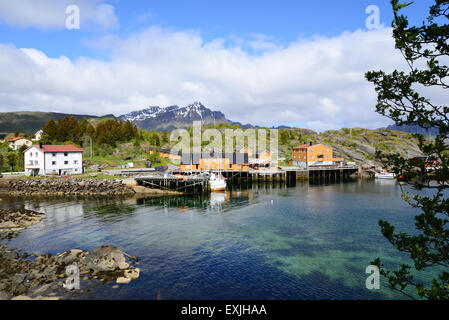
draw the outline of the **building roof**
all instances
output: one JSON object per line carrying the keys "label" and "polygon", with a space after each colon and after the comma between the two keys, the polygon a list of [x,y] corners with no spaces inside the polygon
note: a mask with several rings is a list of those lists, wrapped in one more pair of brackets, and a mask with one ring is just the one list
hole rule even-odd
{"label": "building roof", "polygon": [[[294,150],[299,149],[306,149],[320,145],[325,146],[321,144],[314,144],[312,145],[308,144],[304,144],[293,148]],[[325,147],[330,148],[332,147],[328,147],[327,146]]]}
{"label": "building roof", "polygon": [[32,147],[35,147],[44,152],[44,153],[73,152],[83,152],[83,149],[75,147],[76,146],[70,145],[42,145],[42,147],[39,146],[39,145],[35,145]]}
{"label": "building roof", "polygon": [[16,137],[9,140],[10,142],[14,142],[22,139],[26,139],[25,138],[18,136],[20,137]]}
{"label": "building roof", "polygon": [[201,159],[222,159],[227,158],[230,160],[230,164],[248,164],[248,153],[241,153],[237,152],[231,153],[223,153],[215,154],[206,152],[201,154],[197,153],[181,153],[181,164],[189,165],[192,164],[199,164]]}

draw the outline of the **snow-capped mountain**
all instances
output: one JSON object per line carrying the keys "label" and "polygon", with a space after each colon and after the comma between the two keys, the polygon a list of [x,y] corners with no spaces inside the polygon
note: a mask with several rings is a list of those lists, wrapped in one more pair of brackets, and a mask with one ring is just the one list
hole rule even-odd
{"label": "snow-capped mountain", "polygon": [[118,117],[124,121],[128,120],[135,124],[142,129],[153,130],[171,130],[175,128],[181,128],[191,126],[193,121],[202,121],[203,125],[217,124],[222,123],[231,123],[222,112],[216,111],[212,111],[199,102],[196,102],[185,107],[174,106],[170,106],[163,108],[157,106],[153,106],[142,110],[136,111]]}

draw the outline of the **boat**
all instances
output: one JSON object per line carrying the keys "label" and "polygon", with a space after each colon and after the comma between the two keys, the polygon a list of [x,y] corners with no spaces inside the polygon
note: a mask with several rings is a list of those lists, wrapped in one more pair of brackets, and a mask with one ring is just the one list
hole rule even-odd
{"label": "boat", "polygon": [[397,176],[393,173],[386,172],[382,172],[380,173],[376,173],[375,175],[375,179],[395,179],[396,177]]}
{"label": "boat", "polygon": [[209,178],[210,190],[213,192],[218,191],[222,191],[226,190],[226,179],[220,174],[211,173]]}

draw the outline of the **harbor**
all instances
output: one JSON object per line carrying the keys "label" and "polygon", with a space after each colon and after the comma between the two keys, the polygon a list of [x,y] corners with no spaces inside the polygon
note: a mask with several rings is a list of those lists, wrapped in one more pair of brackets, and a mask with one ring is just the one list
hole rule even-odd
{"label": "harbor", "polygon": [[326,167],[304,168],[290,167],[277,170],[252,170],[248,171],[226,170],[196,171],[188,171],[176,170],[168,174],[161,175],[156,174],[140,175],[134,178],[139,186],[167,191],[175,191],[190,194],[203,194],[211,191],[209,177],[212,172],[222,176],[226,180],[229,189],[234,184],[242,183],[249,185],[255,183],[275,183],[287,185],[291,184],[299,180],[306,180],[323,183],[344,181],[354,174],[360,171],[359,167],[353,166],[344,166],[339,167]]}
{"label": "harbor", "polygon": [[364,289],[366,264],[382,249],[382,256],[389,256],[396,263],[403,263],[404,259],[392,249],[387,241],[371,241],[379,238],[378,219],[393,218],[395,223],[406,224],[414,218],[406,203],[400,201],[401,189],[392,181],[356,180],[344,183],[314,184],[298,181],[295,187],[281,187],[260,181],[247,188],[244,184],[230,185],[226,193],[194,194],[155,197],[143,195],[125,199],[104,197],[88,198],[16,198],[4,197],[1,202],[4,209],[21,207],[47,214],[43,221],[21,232],[7,244],[11,248],[21,248],[24,252],[55,255],[73,248],[90,251],[103,245],[114,245],[139,259],[140,278],[127,285],[113,283],[95,286],[95,282],[81,280],[82,292],[63,291],[57,294],[66,299],[200,299],[206,295],[212,299],[336,299],[376,299],[401,298],[387,289],[373,292]]}

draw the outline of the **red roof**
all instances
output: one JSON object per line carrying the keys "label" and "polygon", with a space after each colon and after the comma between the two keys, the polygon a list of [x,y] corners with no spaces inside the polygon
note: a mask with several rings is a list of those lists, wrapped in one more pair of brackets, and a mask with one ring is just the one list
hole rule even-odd
{"label": "red roof", "polygon": [[10,142],[14,142],[20,140],[20,139],[24,139],[25,138],[18,136],[20,137],[16,137],[9,140]]}
{"label": "red roof", "polygon": [[313,145],[312,146],[309,144],[306,144],[292,148],[295,149],[306,149],[312,147]]}
{"label": "red roof", "polygon": [[43,145],[41,149],[39,145],[35,145],[35,147],[36,147],[45,153],[67,152],[83,152],[83,149],[78,148],[72,145]]}

